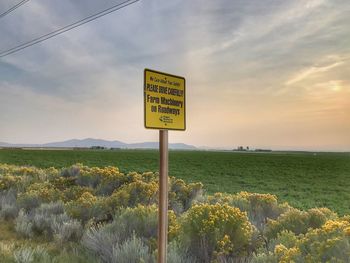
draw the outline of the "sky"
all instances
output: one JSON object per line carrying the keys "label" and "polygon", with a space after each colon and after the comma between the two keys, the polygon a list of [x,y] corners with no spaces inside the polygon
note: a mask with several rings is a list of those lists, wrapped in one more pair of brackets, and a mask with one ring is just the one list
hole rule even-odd
{"label": "sky", "polygon": [[[215,1],[205,0],[142,0],[134,4],[46,41],[0,59],[0,141],[14,143],[43,143],[76,138],[95,138],[128,142],[158,141],[158,130],[145,130],[143,119],[143,69],[148,68],[186,77],[186,131],[170,131],[169,142],[181,142],[198,146],[233,148],[241,145],[253,148],[323,151],[350,151],[350,0],[219,0]],[[0,20],[0,51],[6,50],[109,7],[119,1],[69,0],[54,1],[42,0],[31,0]],[[0,14],[18,2],[13,0],[0,0]]]}

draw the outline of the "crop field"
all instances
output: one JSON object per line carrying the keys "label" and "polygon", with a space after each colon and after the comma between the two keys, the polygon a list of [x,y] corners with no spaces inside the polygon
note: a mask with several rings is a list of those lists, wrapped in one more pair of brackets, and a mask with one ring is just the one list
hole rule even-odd
{"label": "crop field", "polygon": [[[169,159],[169,175],[183,179],[187,182],[202,182],[208,194],[217,192],[236,193],[242,191],[276,194],[280,201],[285,201],[297,208],[306,209],[317,207],[328,207],[341,215],[350,213],[350,153],[248,153],[226,152],[194,151],[170,151]],[[139,172],[152,171],[158,171],[158,152],[154,150],[127,150],[103,151],[81,150],[29,150],[1,149],[0,154],[0,163],[35,166],[41,168],[55,167],[59,168],[66,167],[76,163],[81,163],[85,165],[102,167],[111,165],[119,168],[121,172],[135,171]]]}

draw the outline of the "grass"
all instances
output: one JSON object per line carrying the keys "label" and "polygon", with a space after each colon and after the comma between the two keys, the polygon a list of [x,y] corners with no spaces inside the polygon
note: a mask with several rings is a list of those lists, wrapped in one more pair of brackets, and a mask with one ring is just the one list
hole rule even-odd
{"label": "grass", "polygon": [[1,232],[0,238],[0,242],[7,241],[12,241],[17,239],[18,238],[16,233],[14,229],[14,226],[13,222],[9,222],[4,220],[0,220],[0,234]]}
{"label": "grass", "polygon": [[[14,221],[8,221],[0,219],[0,263],[17,263],[11,256],[15,250],[23,247],[30,248],[40,247],[45,249],[49,253],[51,257],[55,257],[55,259],[49,262],[64,263],[78,263],[82,262],[86,263],[86,257],[82,260],[77,254],[72,251],[72,247],[79,247],[75,244],[69,242],[59,246],[53,242],[46,240],[40,236],[28,239],[21,237],[16,233],[15,229],[15,225]],[[82,258],[85,255],[81,255]]]}
{"label": "grass", "polygon": [[[16,248],[24,246],[32,246],[30,247],[42,246],[46,248],[50,251],[54,251],[56,254],[60,251],[54,247],[52,243],[42,238],[40,238],[36,237],[29,240],[19,236],[16,232],[15,229],[15,222],[13,221],[8,221],[1,219],[0,220],[0,246],[7,245],[12,245]],[[2,262],[1,259],[0,262]]]}
{"label": "grass", "polygon": [[[222,192],[235,193],[241,191],[264,193],[271,193],[277,195],[280,200],[285,201],[296,207],[304,209],[325,206],[341,214],[350,214],[350,153],[245,153],[227,152],[187,151],[171,151],[169,155],[169,174],[190,182],[201,181],[209,193]],[[82,163],[89,166],[104,166],[111,165],[119,167],[122,172],[131,171],[158,171],[158,152],[154,150],[128,150],[106,151],[74,150],[29,150],[1,149],[0,154],[0,163],[4,163],[20,165],[31,165],[39,167],[64,167],[76,163]]]}

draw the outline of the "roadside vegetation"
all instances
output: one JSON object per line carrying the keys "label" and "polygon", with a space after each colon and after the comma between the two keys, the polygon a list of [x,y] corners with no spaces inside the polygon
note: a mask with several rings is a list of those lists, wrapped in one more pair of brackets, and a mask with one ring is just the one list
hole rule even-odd
{"label": "roadside vegetation", "polygon": [[[117,167],[90,167],[78,164],[65,168],[41,168],[0,164],[0,254],[1,262],[12,263],[48,262],[65,263],[75,262],[108,263],[156,262],[158,174],[151,172],[121,172]],[[233,194],[222,193],[206,194],[201,183],[187,183],[181,179],[170,177],[169,196],[169,232],[168,263],[202,262],[207,263],[253,262],[348,262],[350,255],[350,216],[341,216],[327,208],[315,208],[300,210],[278,200],[275,195],[244,192]]]}
{"label": "roadside vegetation", "polygon": [[[328,207],[341,215],[350,214],[350,205],[343,200],[348,200],[350,196],[350,153],[329,153],[283,152],[260,153],[238,152],[180,151],[169,151],[169,175],[190,182],[202,182],[208,195],[220,192],[234,194],[242,191],[262,193],[268,193],[276,195],[281,202],[287,202],[294,207],[305,210],[315,207]],[[131,171],[142,173],[149,171],[157,171],[159,154],[157,150],[36,150],[0,149],[0,163],[31,166],[42,168],[56,167],[60,169],[78,163],[93,167],[118,166],[122,174]]]}

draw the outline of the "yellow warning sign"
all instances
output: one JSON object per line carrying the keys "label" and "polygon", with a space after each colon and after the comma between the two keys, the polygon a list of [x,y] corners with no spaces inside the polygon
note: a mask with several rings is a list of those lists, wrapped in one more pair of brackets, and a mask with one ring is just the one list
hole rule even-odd
{"label": "yellow warning sign", "polygon": [[146,128],[155,129],[180,130],[186,130],[185,97],[185,78],[148,69],[145,69],[144,74],[144,124]]}

